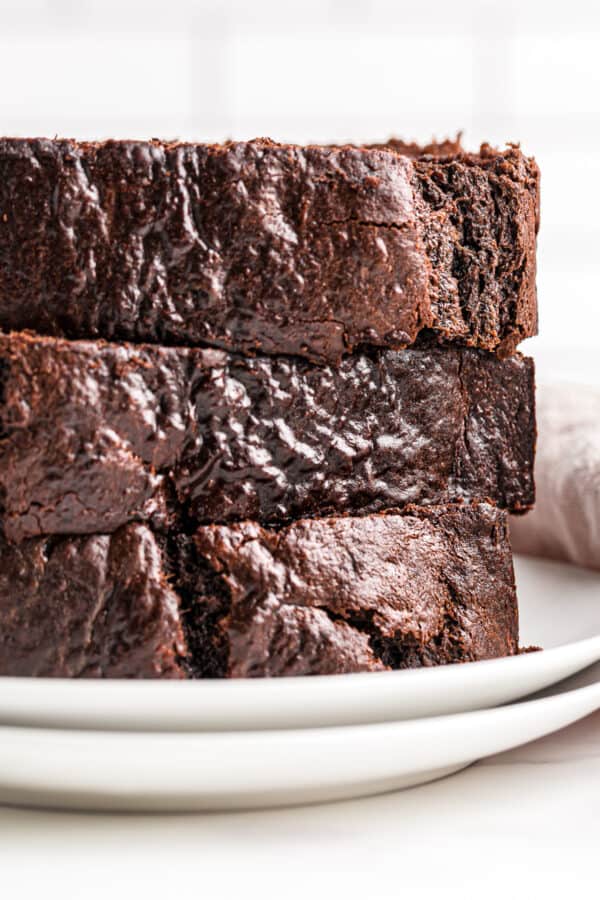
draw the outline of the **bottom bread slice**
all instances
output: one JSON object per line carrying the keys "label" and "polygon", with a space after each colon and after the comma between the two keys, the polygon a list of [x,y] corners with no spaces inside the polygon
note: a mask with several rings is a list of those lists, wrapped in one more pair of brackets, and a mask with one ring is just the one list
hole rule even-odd
{"label": "bottom bread slice", "polygon": [[518,651],[518,615],[506,512],[484,505],[410,508],[399,513],[303,520],[274,531],[250,522],[200,527],[192,533],[154,534],[146,524],[131,523],[108,535],[35,538],[14,546],[4,541],[0,544],[0,675],[88,677],[245,677],[320,674],[393,669],[474,660],[513,654]]}

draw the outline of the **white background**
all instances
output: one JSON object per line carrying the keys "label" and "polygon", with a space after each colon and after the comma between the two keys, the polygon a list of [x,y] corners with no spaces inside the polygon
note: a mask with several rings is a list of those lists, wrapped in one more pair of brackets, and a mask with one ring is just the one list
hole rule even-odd
{"label": "white background", "polygon": [[[393,135],[423,141],[464,131],[467,147],[515,140],[538,159],[542,170],[542,228],[539,245],[540,352],[562,346],[565,359],[585,358],[588,370],[600,348],[600,141],[600,6],[583,0],[491,3],[472,0],[319,0],[226,0],[0,0],[0,131],[8,135],[59,135],[80,138],[155,137],[219,141],[264,136],[293,141],[373,141]],[[484,897],[554,897],[553,887],[573,897],[598,897],[599,799],[598,714],[552,740],[495,761],[495,779],[484,765],[435,786],[348,805],[230,817],[106,818],[0,810],[1,896],[22,898],[169,897],[391,897],[404,895]]]}
{"label": "white background", "polygon": [[297,2],[257,0],[0,0],[0,128],[5,134],[79,137],[173,137],[215,141],[263,136],[296,141],[369,141],[394,135],[426,141],[464,131],[467,147],[474,148],[481,142],[521,141],[526,152],[536,155],[543,172],[542,230],[539,243],[540,351],[557,345],[600,349],[600,300],[597,281],[600,249],[600,6],[588,0],[478,2],[471,0],[304,0]]}

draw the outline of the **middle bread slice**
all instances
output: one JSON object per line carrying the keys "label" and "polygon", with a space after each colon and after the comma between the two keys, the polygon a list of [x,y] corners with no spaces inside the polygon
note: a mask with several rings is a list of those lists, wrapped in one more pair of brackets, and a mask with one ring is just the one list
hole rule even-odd
{"label": "middle bread slice", "polygon": [[345,357],[339,367],[318,366],[294,357],[243,357],[217,350],[65,340],[17,333],[0,336],[0,485],[3,533],[11,542],[38,535],[109,532],[130,521],[167,519],[174,505],[195,523],[225,523],[248,519],[271,525],[310,515],[363,514],[407,505],[486,500],[512,511],[524,511],[533,504],[535,429],[533,361],[518,354],[503,361],[484,351],[436,346],[371,352]]}

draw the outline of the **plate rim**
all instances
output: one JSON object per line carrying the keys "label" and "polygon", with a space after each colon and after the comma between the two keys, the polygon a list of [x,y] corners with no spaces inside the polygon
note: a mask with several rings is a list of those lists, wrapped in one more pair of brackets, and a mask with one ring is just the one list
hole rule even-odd
{"label": "plate rim", "polygon": [[556,684],[600,661],[600,634],[558,647],[513,657],[421,669],[374,673],[350,673],[338,676],[309,676],[290,678],[174,682],[133,680],[0,678],[0,726],[86,731],[111,730],[128,733],[179,733],[242,732],[339,727],[414,720],[433,716],[456,715],[513,703]]}
{"label": "plate rim", "polygon": [[428,780],[428,772],[446,767],[448,771],[540,739],[600,709],[600,678],[591,683],[501,707],[407,721],[283,731],[176,734],[78,731],[0,726],[0,800],[8,794],[11,804],[73,809],[125,811],[189,811],[264,808],[343,799],[384,792]]}

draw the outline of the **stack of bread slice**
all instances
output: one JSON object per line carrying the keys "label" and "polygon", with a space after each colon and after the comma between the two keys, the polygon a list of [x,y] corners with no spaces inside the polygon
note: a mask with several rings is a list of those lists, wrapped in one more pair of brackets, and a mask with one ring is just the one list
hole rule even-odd
{"label": "stack of bread slice", "polygon": [[532,507],[535,425],[533,364],[515,348],[537,330],[535,264],[539,176],[537,166],[515,146],[470,154],[452,141],[421,148],[396,141],[377,147],[298,147],[263,140],[217,145],[175,143],[4,139],[0,145],[0,674],[172,678],[303,675],[403,668],[498,657],[518,653],[518,613],[506,515]]}

